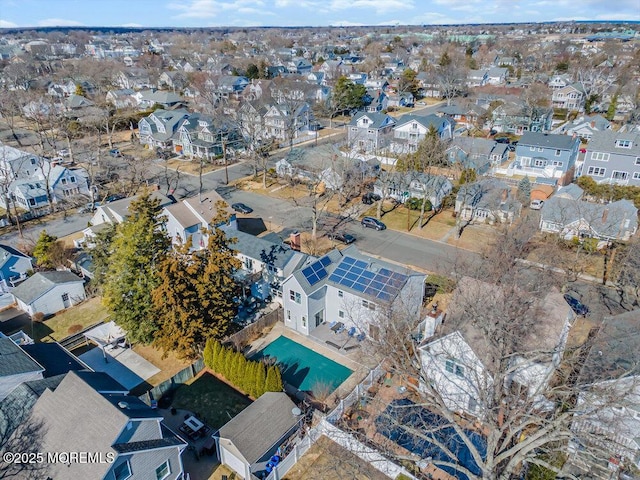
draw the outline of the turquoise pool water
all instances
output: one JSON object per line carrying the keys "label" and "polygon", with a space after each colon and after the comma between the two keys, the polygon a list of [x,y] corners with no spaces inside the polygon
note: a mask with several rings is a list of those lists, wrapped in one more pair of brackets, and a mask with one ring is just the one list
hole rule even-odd
{"label": "turquoise pool water", "polygon": [[332,391],[351,375],[352,370],[329,359],[307,348],[302,345],[283,336],[281,336],[251,357],[256,360],[269,356],[274,357],[281,368],[283,380],[287,383],[303,391],[313,391],[319,388],[325,389],[325,385]]}

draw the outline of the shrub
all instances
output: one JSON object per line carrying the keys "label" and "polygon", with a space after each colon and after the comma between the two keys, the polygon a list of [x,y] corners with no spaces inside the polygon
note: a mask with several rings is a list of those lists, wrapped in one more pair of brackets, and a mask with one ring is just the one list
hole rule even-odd
{"label": "shrub", "polygon": [[33,321],[37,322],[41,322],[44,320],[45,316],[46,315],[42,312],[36,312],[32,317]]}
{"label": "shrub", "polygon": [[72,324],[68,329],[68,334],[71,335],[80,332],[83,328],[83,326],[79,324]]}

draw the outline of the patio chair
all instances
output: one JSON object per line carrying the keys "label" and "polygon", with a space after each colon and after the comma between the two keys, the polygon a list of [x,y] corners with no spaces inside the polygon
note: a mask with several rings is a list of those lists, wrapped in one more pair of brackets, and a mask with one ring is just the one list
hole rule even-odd
{"label": "patio chair", "polygon": [[353,337],[356,333],[357,329],[354,327],[350,327],[348,331],[348,335],[349,337]]}
{"label": "patio chair", "polygon": [[336,331],[335,333],[338,334],[342,333],[345,330],[345,326],[343,325],[341,325]]}
{"label": "patio chair", "polygon": [[366,337],[367,336],[363,333],[361,333],[355,338],[359,341],[363,341]]}

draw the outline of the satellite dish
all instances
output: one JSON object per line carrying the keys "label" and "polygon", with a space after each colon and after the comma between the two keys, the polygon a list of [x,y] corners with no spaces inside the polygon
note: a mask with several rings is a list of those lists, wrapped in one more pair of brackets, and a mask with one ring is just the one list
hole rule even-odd
{"label": "satellite dish", "polygon": [[292,414],[295,416],[299,416],[303,413],[302,412],[298,407],[294,407],[292,410]]}

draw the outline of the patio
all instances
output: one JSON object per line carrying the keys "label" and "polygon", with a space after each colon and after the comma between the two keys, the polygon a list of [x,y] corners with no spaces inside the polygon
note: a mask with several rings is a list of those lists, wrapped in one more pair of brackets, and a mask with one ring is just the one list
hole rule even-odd
{"label": "patio", "polygon": [[125,387],[130,390],[155,375],[160,371],[157,367],[149,362],[129,348],[116,347],[103,349],[96,347],[78,357],[95,371],[106,373]]}
{"label": "patio", "polygon": [[337,351],[347,353],[359,348],[363,337],[358,335],[358,332],[353,329],[348,329],[340,322],[334,324],[324,323],[315,328],[309,335],[321,343],[329,346]]}

